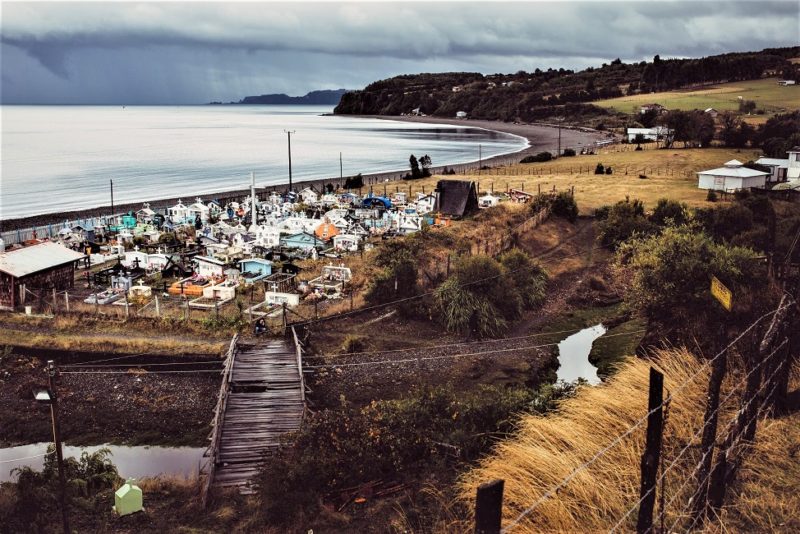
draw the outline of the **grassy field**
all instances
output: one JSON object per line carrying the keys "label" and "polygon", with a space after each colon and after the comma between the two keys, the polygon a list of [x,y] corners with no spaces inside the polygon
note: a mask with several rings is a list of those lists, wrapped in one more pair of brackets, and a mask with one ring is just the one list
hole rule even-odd
{"label": "grassy field", "polygon": [[[658,103],[670,109],[688,110],[714,108],[720,111],[738,111],[739,98],[756,101],[757,109],[764,109],[768,115],[787,110],[800,109],[800,86],[791,86],[785,87],[777,85],[777,78],[727,83],[694,90],[679,90],[656,93],[641,94],[594,102],[595,105],[628,113],[637,113],[643,104]],[[754,118],[765,118],[755,114]]]}
{"label": "grassy field", "polygon": [[[571,189],[574,185],[576,198],[582,214],[591,214],[595,208],[622,200],[627,196],[640,199],[651,209],[660,198],[677,199],[691,206],[708,206],[705,191],[698,189],[695,172],[718,167],[733,158],[744,162],[757,159],[761,153],[753,150],[717,149],[683,149],[661,150],[650,149],[639,151],[628,150],[628,145],[621,145],[594,155],[563,158],[554,162],[514,165],[467,174],[443,177],[435,176],[427,179],[388,185],[388,193],[392,194],[394,189],[431,192],[439,179],[472,180],[478,182],[481,193],[491,190],[501,192],[509,188],[522,188],[529,192]],[[597,162],[614,169],[611,175],[593,175]],[[647,175],[645,180],[639,175]]]}

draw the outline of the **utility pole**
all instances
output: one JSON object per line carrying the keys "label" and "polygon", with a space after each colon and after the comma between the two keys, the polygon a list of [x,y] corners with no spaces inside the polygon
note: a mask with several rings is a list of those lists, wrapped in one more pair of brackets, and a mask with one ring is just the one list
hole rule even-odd
{"label": "utility pole", "polygon": [[48,385],[51,397],[50,405],[52,422],[59,474],[60,492],[60,504],[61,508],[64,533],[69,534],[70,530],[68,516],[68,512],[66,506],[66,481],[65,477],[63,457],[57,401],[58,397],[56,393],[54,380],[57,372],[53,360],[48,360],[47,364],[48,380]]}
{"label": "utility pole", "polygon": [[339,155],[340,171],[340,182],[343,178],[343,169],[342,158],[342,154],[340,151]]}
{"label": "utility pole", "polygon": [[479,176],[481,174],[482,162],[482,146],[483,145],[479,144],[479,167],[478,172]]}
{"label": "utility pole", "polygon": [[294,130],[288,131],[290,130],[283,130],[287,133],[288,147],[288,161],[289,183],[289,191],[292,192],[292,170],[291,149],[291,135],[296,132]]}
{"label": "utility pole", "polygon": [[114,204],[113,183],[113,179],[110,179],[110,187],[111,207],[111,215],[113,218],[114,212]]}

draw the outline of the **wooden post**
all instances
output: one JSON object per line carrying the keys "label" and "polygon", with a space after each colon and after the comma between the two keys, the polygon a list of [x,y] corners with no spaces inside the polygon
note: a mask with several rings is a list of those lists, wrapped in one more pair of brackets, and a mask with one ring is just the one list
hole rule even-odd
{"label": "wooden post", "polygon": [[656,487],[660,458],[663,433],[663,374],[651,367],[649,380],[648,421],[645,450],[641,459],[641,476],[640,495],[641,503],[639,509],[636,529],[638,534],[651,533],[653,525],[653,512],[656,496]]}
{"label": "wooden post", "polygon": [[502,505],[504,484],[504,480],[496,480],[480,485],[477,490],[475,514],[475,534],[499,534],[501,531],[502,509]]}
{"label": "wooden post", "polygon": [[67,313],[71,312],[70,311],[69,295],[66,291],[64,296],[65,298],[65,308]]}
{"label": "wooden post", "polygon": [[129,303],[127,293],[125,290],[124,295],[125,309],[125,313],[126,321],[129,317]]}
{"label": "wooden post", "polygon": [[718,413],[720,390],[726,371],[727,357],[727,352],[722,352],[714,361],[708,387],[706,409],[703,421],[704,427],[701,444],[701,461],[697,476],[698,486],[692,499],[693,505],[693,517],[702,524],[702,518],[705,514],[706,510],[710,474],[713,457],[713,451],[717,430]]}
{"label": "wooden post", "polygon": [[[778,310],[773,316],[768,329],[758,349],[761,359],[766,358],[770,351],[777,343],[777,339],[783,322],[790,308],[794,306],[794,300],[784,294],[778,306]],[[774,373],[780,359],[779,355],[775,354],[762,371],[764,376],[768,377],[772,376],[773,381],[777,379]],[[745,439],[751,442],[755,434],[756,414],[752,421],[748,419],[748,425],[745,434]],[[764,404],[765,409],[770,410],[775,396],[773,394],[772,398],[764,398]],[[772,389],[772,384],[764,384],[764,390],[767,396]]]}
{"label": "wooden post", "polygon": [[214,298],[215,317],[217,321],[219,318],[219,302],[217,298],[215,297]]}
{"label": "wooden post", "polygon": [[156,316],[159,317],[160,317],[160,305],[157,293],[155,296],[155,304]]}
{"label": "wooden post", "polygon": [[53,314],[55,314],[57,310],[57,292],[55,287],[54,286],[52,290],[53,308]]}

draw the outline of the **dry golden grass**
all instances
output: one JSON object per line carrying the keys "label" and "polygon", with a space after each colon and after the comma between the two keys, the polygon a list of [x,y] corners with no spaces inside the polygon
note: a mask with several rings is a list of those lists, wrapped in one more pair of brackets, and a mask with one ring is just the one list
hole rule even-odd
{"label": "dry golden grass", "polygon": [[[575,397],[564,402],[556,413],[547,416],[529,415],[522,419],[516,436],[499,444],[493,453],[463,477],[460,486],[460,498],[465,507],[471,510],[477,484],[496,479],[505,479],[504,526],[508,525],[523,511],[646,414],[649,366],[651,362],[633,359],[625,363],[610,382],[598,387],[584,387]],[[639,465],[644,443],[645,425],[641,426],[581,472],[555,495],[545,500],[515,528],[514,532],[582,532],[607,531],[637,502],[639,489]],[[784,420],[761,423],[755,451],[746,458],[741,485],[742,498],[738,500],[729,493],[728,500],[737,502],[725,511],[723,518],[731,531],[781,531],[789,523],[796,527],[798,519],[791,512],[797,506],[800,478],[794,475],[800,470],[789,453],[799,447],[798,416]],[[707,373],[692,355],[683,350],[659,351],[655,366],[665,373],[665,389],[671,391],[695,373],[699,373],[693,384],[676,395],[670,406],[664,444],[665,466],[670,464],[686,444],[692,443],[687,452],[666,478],[666,502],[680,492],[666,514],[666,525],[672,524],[686,506],[694,485],[691,481],[680,489],[699,458],[699,439],[693,435],[702,425]],[[724,407],[719,428],[724,429],[739,402],[737,394]],[[635,523],[635,509],[623,527],[629,531]],[[723,388],[723,398],[731,386],[728,379]],[[793,425],[794,432],[784,431]]]}
{"label": "dry golden grass", "polygon": [[[464,175],[438,176],[396,185],[401,190],[416,192],[424,190],[429,193],[440,179],[469,180],[478,182],[481,193],[492,190],[499,192],[512,188],[521,188],[534,194],[538,191],[567,190],[574,186],[576,197],[581,213],[590,214],[597,207],[614,203],[627,197],[639,198],[651,209],[660,198],[676,199],[693,206],[709,205],[706,201],[706,191],[698,189],[696,172],[721,166],[724,162],[735,159],[745,162],[761,157],[758,151],[715,148],[709,149],[632,150],[633,146],[621,145],[606,149],[595,155],[569,157],[546,163],[516,164]],[[612,175],[598,175],[592,174],[598,162],[615,170]],[[639,179],[640,174],[646,175],[648,179]]]}
{"label": "dry golden grass", "polygon": [[0,332],[0,345],[10,345],[31,348],[43,348],[54,350],[89,352],[120,353],[183,354],[220,354],[227,346],[225,342],[197,341],[177,338],[161,337],[145,337],[132,334],[125,336],[101,335],[53,331],[43,332],[33,332],[26,330],[19,330],[12,328],[3,328]]}

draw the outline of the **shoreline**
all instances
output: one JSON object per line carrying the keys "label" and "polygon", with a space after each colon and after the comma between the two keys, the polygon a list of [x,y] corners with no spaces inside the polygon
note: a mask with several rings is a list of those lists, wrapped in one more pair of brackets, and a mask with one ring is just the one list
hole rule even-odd
{"label": "shoreline", "polygon": [[[558,144],[558,129],[557,125],[510,123],[496,121],[432,117],[364,115],[364,118],[479,128],[520,137],[528,140],[528,145],[520,150],[482,159],[480,164],[486,166],[499,166],[518,162],[522,157],[544,151],[556,152]],[[56,212],[0,220],[0,232],[7,232],[41,226],[62,224],[66,220],[73,220],[116,215],[140,209],[144,202],[129,202],[114,205],[113,214],[110,204],[85,209]],[[589,129],[566,127],[561,127],[561,147],[579,149],[601,139],[607,139],[610,134]],[[401,180],[408,170],[363,174],[365,187],[376,184]],[[223,203],[249,195],[250,189],[246,188],[228,189],[203,195],[207,200],[216,199]],[[318,190],[328,183],[343,185],[345,178],[332,177],[292,182],[295,188],[314,187]],[[195,198],[195,194],[178,197],[155,198],[148,201],[152,209],[157,210],[172,206],[180,199]],[[289,181],[255,187],[259,196],[265,196],[276,190],[284,190]],[[446,166],[458,173],[479,168],[479,161],[475,160]],[[433,174],[439,174],[445,166],[439,165],[431,168]]]}

